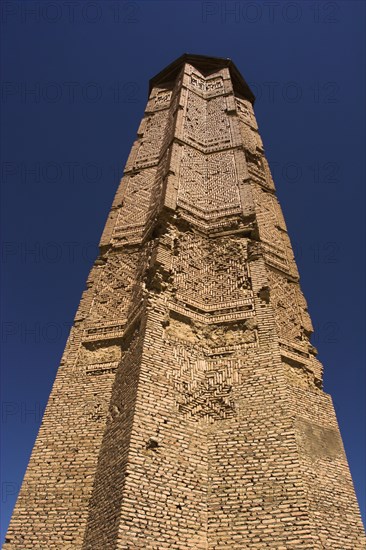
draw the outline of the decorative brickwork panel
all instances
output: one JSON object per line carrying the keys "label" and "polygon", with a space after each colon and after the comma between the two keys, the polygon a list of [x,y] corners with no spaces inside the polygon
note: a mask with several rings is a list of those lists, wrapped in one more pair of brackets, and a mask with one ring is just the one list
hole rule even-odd
{"label": "decorative brickwork panel", "polygon": [[162,109],[166,109],[169,105],[171,100],[172,94],[172,90],[162,89],[160,90],[156,90],[156,94],[151,101],[149,101],[148,105],[146,110],[147,112],[151,110],[156,111]]}
{"label": "decorative brickwork panel", "polygon": [[161,182],[157,178],[156,169],[144,169],[140,172],[126,176],[126,189],[122,204],[118,211],[118,214],[114,230],[114,238],[119,240],[124,239],[135,242],[135,240],[143,235],[149,222],[156,211]]}
{"label": "decorative brickwork panel", "polygon": [[253,196],[256,208],[256,216],[258,224],[260,238],[263,243],[263,247],[265,252],[266,261],[274,267],[285,271],[289,271],[290,267],[287,256],[286,237],[287,239],[286,227],[284,226],[283,219],[279,212],[279,209],[276,197],[272,193],[262,190],[260,186],[253,184],[252,189]]}
{"label": "decorative brickwork panel", "polygon": [[230,145],[231,140],[229,119],[227,114],[225,98],[221,96],[207,100],[192,92],[188,92],[185,120],[183,130],[185,139],[190,143],[204,151],[219,143],[221,148]]}
{"label": "decorative brickwork panel", "polygon": [[164,136],[165,136],[167,122],[169,114],[168,110],[162,110],[148,116],[146,120],[144,132],[143,136],[139,144],[136,162],[136,167],[141,168],[148,165],[153,164],[158,160]]}
{"label": "decorative brickwork panel", "polygon": [[199,217],[206,219],[233,213],[240,211],[240,200],[235,165],[235,158],[233,152],[213,153],[207,156],[192,148],[187,147],[184,151],[180,169],[180,179],[178,195],[178,205],[189,210]]}
{"label": "decorative brickwork panel", "polygon": [[203,97],[208,98],[215,96],[215,95],[223,93],[224,87],[223,79],[221,75],[213,75],[207,78],[197,73],[191,73],[190,77],[188,82],[190,87],[203,95]]}
{"label": "decorative brickwork panel", "polygon": [[176,290],[175,295],[178,300],[187,304],[209,311],[231,308],[246,303],[244,299],[251,298],[251,286],[247,266],[245,261],[246,255],[246,241],[238,239],[207,239],[191,232],[181,233],[180,238],[176,240],[176,248],[174,252],[173,273],[173,284]]}
{"label": "decorative brickwork panel", "polygon": [[136,283],[137,266],[140,254],[136,251],[127,255],[125,253],[109,255],[106,264],[103,268],[100,279],[96,286],[94,298],[88,320],[90,322],[111,321],[115,319],[125,319],[130,302],[132,289]]}
{"label": "decorative brickwork panel", "polygon": [[299,343],[308,344],[309,333],[311,332],[311,326],[306,309],[306,302],[303,296],[298,283],[291,280],[279,273],[269,269],[268,274],[270,293],[270,298],[275,314],[276,326],[279,337],[288,340],[292,340]]}
{"label": "decorative brickwork panel", "polygon": [[175,350],[174,355],[177,365],[173,371],[173,382],[176,393],[176,404],[178,411],[188,418],[204,419],[210,422],[233,417],[236,413],[233,387],[239,380],[237,361],[233,360],[206,360],[202,358],[192,356],[185,347],[179,346]]}
{"label": "decorative brickwork panel", "polygon": [[254,129],[258,130],[258,128],[252,105],[250,101],[246,100],[240,99],[236,97],[235,100],[236,104],[237,114],[240,120],[246,124]]}

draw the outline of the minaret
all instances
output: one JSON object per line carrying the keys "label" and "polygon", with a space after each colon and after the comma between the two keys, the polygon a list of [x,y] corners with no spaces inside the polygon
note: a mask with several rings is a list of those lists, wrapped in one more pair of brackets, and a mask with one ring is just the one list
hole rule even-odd
{"label": "minaret", "polygon": [[362,524],[331,398],[322,389],[322,367],[309,340],[312,328],[291,246],[253,111],[254,95],[231,60],[184,54],[151,80],[149,99],[100,243],[100,254],[90,273],[61,362],[3,548],[20,550],[253,549],[309,549],[356,550],[366,548]]}

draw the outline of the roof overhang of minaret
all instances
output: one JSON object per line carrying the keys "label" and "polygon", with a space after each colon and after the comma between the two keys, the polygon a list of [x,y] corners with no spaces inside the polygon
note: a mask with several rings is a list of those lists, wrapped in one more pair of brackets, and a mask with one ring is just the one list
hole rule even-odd
{"label": "roof overhang of minaret", "polygon": [[234,91],[241,96],[248,100],[253,104],[255,100],[255,97],[249,86],[231,59],[206,56],[186,53],[181,56],[174,61],[150,80],[149,85],[149,94],[153,87],[166,83],[174,81],[178,75],[182,67],[185,63],[189,63],[203,73],[208,73],[225,68],[229,69],[233,85]]}

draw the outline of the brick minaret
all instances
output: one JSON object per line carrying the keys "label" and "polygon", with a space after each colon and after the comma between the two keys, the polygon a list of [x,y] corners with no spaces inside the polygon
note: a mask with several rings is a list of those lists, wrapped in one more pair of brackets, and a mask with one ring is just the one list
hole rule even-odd
{"label": "brick minaret", "polygon": [[322,389],[322,367],[309,340],[312,328],[288,236],[252,108],[254,96],[231,60],[185,54],[152,79],[148,103],[101,239],[100,255],[91,271],[60,366],[17,503],[4,548],[22,550],[247,549],[308,549],[357,550],[366,547],[360,515],[331,399]]}

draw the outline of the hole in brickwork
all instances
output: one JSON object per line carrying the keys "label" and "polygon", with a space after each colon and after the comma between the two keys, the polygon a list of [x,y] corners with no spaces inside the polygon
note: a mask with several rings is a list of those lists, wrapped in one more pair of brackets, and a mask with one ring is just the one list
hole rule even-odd
{"label": "hole in brickwork", "polygon": [[258,291],[257,296],[262,300],[267,303],[269,303],[270,299],[270,289],[268,286],[264,286]]}
{"label": "hole in brickwork", "polygon": [[159,441],[155,438],[151,437],[146,444],[146,449],[150,450],[154,450],[158,448],[159,446]]}

